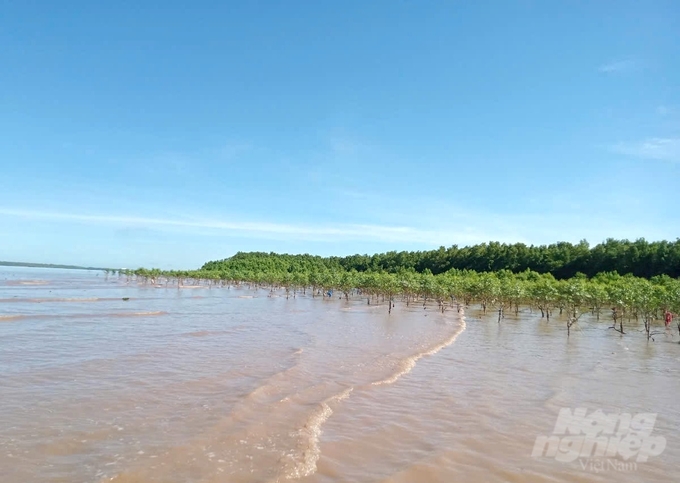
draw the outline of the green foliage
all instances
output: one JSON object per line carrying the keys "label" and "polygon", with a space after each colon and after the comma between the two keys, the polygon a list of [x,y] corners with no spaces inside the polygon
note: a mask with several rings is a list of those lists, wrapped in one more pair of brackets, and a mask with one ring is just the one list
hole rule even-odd
{"label": "green foliage", "polygon": [[[649,336],[653,335],[651,322],[660,318],[665,310],[680,313],[680,280],[674,278],[678,272],[678,243],[637,241],[633,243],[609,240],[591,250],[585,242],[575,245],[564,243],[538,247],[492,243],[459,249],[455,247],[427,252],[390,252],[373,256],[357,255],[342,258],[266,253],[238,253],[231,258],[206,263],[201,269],[192,271],[162,271],[158,269],[118,270],[120,276],[136,276],[156,284],[173,279],[180,285],[188,281],[230,285],[244,283],[296,292],[311,288],[313,292],[335,290],[347,297],[355,293],[382,297],[390,300],[400,294],[408,303],[416,299],[437,301],[442,309],[447,302],[466,305],[474,303],[498,309],[499,319],[506,310],[524,305],[537,307],[548,319],[554,309],[566,310],[569,318],[568,329],[575,323],[584,309],[595,311],[598,316],[603,308],[615,308],[620,330],[623,334],[623,316],[643,318]],[[595,274],[585,261],[608,269]],[[643,260],[660,262],[647,268],[642,267]],[[622,276],[615,270],[622,267],[629,272]],[[634,276],[641,270],[647,278]]]}
{"label": "green foliage", "polygon": [[675,278],[680,277],[680,238],[674,242],[663,241],[650,243],[642,239],[634,241],[610,239],[591,248],[586,241],[575,244],[563,242],[548,245],[530,246],[521,243],[513,244],[503,244],[495,242],[460,248],[456,246],[429,251],[401,252],[394,251],[380,254],[325,258],[309,255],[293,255],[255,252],[251,253],[239,253],[228,259],[206,263],[201,269],[208,270],[233,269],[270,271],[274,270],[287,271],[335,270],[380,271],[395,273],[405,270],[421,272],[429,270],[436,275],[455,269],[481,272],[507,270],[517,274],[526,271],[551,274],[557,279],[571,278],[579,273],[592,277],[602,272],[616,272],[623,275],[630,274],[644,278],[665,275]]}

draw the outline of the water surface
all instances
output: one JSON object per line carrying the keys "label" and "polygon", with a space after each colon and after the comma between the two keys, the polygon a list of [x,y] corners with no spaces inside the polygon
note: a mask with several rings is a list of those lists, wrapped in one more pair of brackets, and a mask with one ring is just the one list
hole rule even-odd
{"label": "water surface", "polygon": [[[323,299],[300,295],[295,298],[250,289],[156,287],[101,273],[63,270],[3,268],[0,277],[0,482],[295,482],[489,482],[672,481],[680,460],[679,338],[666,333],[650,344],[639,331],[622,336],[606,329],[607,324],[585,317],[569,339],[558,317],[549,323],[526,310],[501,322],[476,310],[439,312],[432,306],[398,304],[390,316],[384,305],[366,305],[366,300]],[[530,457],[537,435],[550,435],[562,407],[634,413],[658,412],[654,433],[667,439],[666,451],[631,471],[593,471],[578,464]]]}

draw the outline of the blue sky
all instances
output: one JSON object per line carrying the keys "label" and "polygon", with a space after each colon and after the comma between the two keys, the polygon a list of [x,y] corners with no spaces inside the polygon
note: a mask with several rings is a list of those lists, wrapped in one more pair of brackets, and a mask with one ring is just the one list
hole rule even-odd
{"label": "blue sky", "polygon": [[0,259],[128,267],[188,268],[244,250],[345,254],[471,244],[492,240],[538,244],[587,238],[593,245],[607,238],[677,239],[680,229],[680,10],[676,1],[541,2],[537,1],[413,2],[392,1],[292,2],[123,1],[3,2],[0,26]]}

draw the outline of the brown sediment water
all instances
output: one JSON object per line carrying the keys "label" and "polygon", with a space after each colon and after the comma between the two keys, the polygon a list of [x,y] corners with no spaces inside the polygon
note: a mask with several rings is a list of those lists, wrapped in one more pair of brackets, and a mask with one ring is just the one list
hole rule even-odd
{"label": "brown sediment water", "polygon": [[85,313],[30,313],[6,315],[0,315],[0,321],[13,321],[31,319],[48,319],[52,320],[61,319],[77,319],[88,318],[93,319],[129,317],[144,317],[166,315],[166,311],[157,311],[122,312],[95,313],[93,312]]}
{"label": "brown sediment water", "polygon": [[11,286],[24,286],[47,285],[49,282],[46,280],[32,280],[25,279],[21,280],[9,280],[4,282],[4,285]]}
{"label": "brown sediment water", "polygon": [[32,303],[73,303],[96,302],[116,301],[121,299],[109,297],[83,297],[61,298],[54,297],[36,298],[26,298],[14,297],[12,298],[6,298],[0,299],[0,304],[13,303],[29,304]]}
{"label": "brown sediment water", "polygon": [[18,320],[26,317],[18,314],[15,315],[0,315],[0,321],[5,321]]}
{"label": "brown sediment water", "polygon": [[[548,322],[526,309],[497,323],[495,314],[483,315],[478,309],[438,311],[400,304],[388,315],[386,305],[365,305],[365,300],[269,297],[269,292],[214,287],[198,299],[172,286],[164,290],[119,279],[55,270],[20,272],[3,272],[13,283],[0,288],[0,313],[0,341],[0,482],[165,482],[386,482],[540,482],[673,481],[680,458],[680,384],[680,346],[678,337],[668,331],[649,344],[633,325],[625,337],[606,329],[608,324],[585,315],[569,339],[558,314]],[[634,468],[602,468],[531,455],[537,437],[551,435],[560,409],[579,407],[614,413],[657,413],[653,434],[666,438],[665,451]],[[20,280],[45,279],[44,285],[21,285]],[[33,303],[42,299],[66,300],[70,303]]]}
{"label": "brown sediment water", "polygon": [[13,303],[39,303],[62,302],[74,302],[78,303],[85,302],[94,302],[100,300],[99,298],[19,298],[16,297],[12,298],[6,298],[0,299],[0,304]]}

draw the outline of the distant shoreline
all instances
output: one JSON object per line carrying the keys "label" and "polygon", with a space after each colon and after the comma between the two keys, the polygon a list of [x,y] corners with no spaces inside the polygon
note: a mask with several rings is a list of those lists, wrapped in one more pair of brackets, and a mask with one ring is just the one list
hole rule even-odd
{"label": "distant shoreline", "polygon": [[108,270],[104,268],[94,267],[89,267],[70,265],[52,264],[36,263],[22,262],[18,262],[0,261],[0,266],[18,267],[37,268],[67,269],[83,270],[100,271]]}

